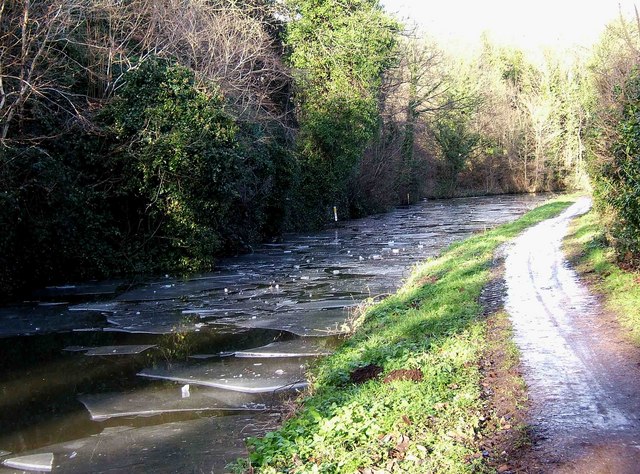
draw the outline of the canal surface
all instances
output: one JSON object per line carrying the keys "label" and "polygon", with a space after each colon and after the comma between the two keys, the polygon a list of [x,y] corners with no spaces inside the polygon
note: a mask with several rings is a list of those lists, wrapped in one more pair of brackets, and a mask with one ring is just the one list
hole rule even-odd
{"label": "canal surface", "polygon": [[262,245],[252,254],[221,261],[216,272],[184,278],[163,277],[133,286],[120,282],[96,282],[47,288],[34,294],[33,301],[0,309],[0,462],[0,473],[39,470],[58,472],[222,472],[226,463],[245,453],[243,439],[263,433],[278,423],[281,402],[305,386],[304,369],[334,349],[345,332],[354,309],[366,298],[379,298],[398,289],[413,264],[434,255],[454,241],[514,219],[543,201],[546,196],[501,196],[426,202],[364,219],[337,223],[339,227],[314,234],[287,235],[282,243]]}

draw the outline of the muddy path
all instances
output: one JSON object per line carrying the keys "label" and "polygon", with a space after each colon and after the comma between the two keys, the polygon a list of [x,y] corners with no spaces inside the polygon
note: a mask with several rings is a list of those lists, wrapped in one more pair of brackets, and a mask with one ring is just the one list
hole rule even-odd
{"label": "muddy path", "polygon": [[588,211],[591,203],[588,199],[581,199],[558,217],[537,225],[520,236],[507,248],[505,277],[507,288],[505,307],[512,320],[515,341],[520,350],[524,376],[529,389],[530,417],[534,442],[533,450],[522,463],[522,472],[640,473],[640,351],[625,341],[614,317],[603,310],[597,298],[591,294],[568,264],[560,248],[570,220]]}

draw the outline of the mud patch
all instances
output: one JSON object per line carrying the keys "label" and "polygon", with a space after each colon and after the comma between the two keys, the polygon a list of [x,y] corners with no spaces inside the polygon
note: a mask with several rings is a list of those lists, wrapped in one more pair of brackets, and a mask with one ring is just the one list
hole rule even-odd
{"label": "mud patch", "polygon": [[504,308],[504,301],[507,293],[506,284],[504,277],[504,263],[508,244],[503,244],[495,252],[491,267],[491,275],[489,283],[482,289],[481,294],[478,301],[483,309],[483,315],[488,316],[496,313],[500,311]]}
{"label": "mud patch", "polygon": [[383,380],[384,383],[389,383],[396,380],[405,381],[410,381],[417,382],[422,381],[423,377],[422,371],[418,369],[399,369],[391,371],[389,374],[387,374]]}
{"label": "mud patch", "polygon": [[375,379],[381,374],[383,370],[380,366],[374,364],[370,364],[363,367],[355,368],[350,374],[350,378],[351,382],[357,384],[361,384],[369,380]]}
{"label": "mud patch", "polygon": [[481,360],[482,382],[481,380],[482,396],[487,403],[486,416],[483,428],[484,437],[475,456],[485,458],[488,465],[499,472],[533,472],[533,460],[524,458],[532,446],[527,419],[528,402],[526,386],[523,380],[517,352],[511,340],[512,334],[512,327],[506,312],[498,312],[490,315],[487,320],[487,335],[488,349]]}

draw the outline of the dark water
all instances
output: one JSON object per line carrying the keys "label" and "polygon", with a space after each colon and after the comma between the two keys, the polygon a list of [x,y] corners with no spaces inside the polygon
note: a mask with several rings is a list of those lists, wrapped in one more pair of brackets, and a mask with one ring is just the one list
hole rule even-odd
{"label": "dark water", "polygon": [[[505,196],[432,201],[361,220],[340,222],[337,228],[310,235],[290,235],[281,243],[261,246],[253,254],[222,261],[216,272],[177,279],[168,276],[129,288],[121,282],[99,282],[48,288],[36,293],[33,301],[0,310],[0,461],[44,469],[51,465],[54,472],[222,472],[225,463],[244,453],[243,438],[269,430],[277,421],[280,401],[305,386],[304,371],[319,356],[330,353],[348,327],[349,315],[360,302],[370,297],[379,297],[397,289],[413,264],[435,254],[452,242],[507,221],[511,221],[544,200],[546,196]],[[0,473],[13,470],[0,467]]]}

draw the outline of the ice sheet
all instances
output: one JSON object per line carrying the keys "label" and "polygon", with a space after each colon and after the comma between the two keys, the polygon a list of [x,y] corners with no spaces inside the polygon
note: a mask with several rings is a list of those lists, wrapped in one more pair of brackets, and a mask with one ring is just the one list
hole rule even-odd
{"label": "ice sheet", "polygon": [[257,358],[285,357],[302,357],[325,356],[333,352],[328,349],[317,341],[306,339],[308,338],[299,338],[291,340],[274,342],[264,346],[253,349],[238,351],[235,354],[236,357]]}
{"label": "ice sheet", "polygon": [[350,314],[344,309],[330,309],[332,310],[303,312],[291,312],[281,313],[266,317],[244,318],[239,317],[235,318],[225,318],[212,322],[212,324],[220,324],[233,325],[245,328],[254,328],[282,330],[304,337],[315,336],[327,336],[344,334],[349,332],[349,328],[347,322]]}
{"label": "ice sheet", "polygon": [[144,369],[138,375],[153,379],[168,380],[183,384],[193,384],[247,393],[265,393],[288,389],[301,388],[306,386],[305,370],[309,360],[304,358],[279,358],[263,359],[258,362],[248,358],[230,358],[212,362],[185,364],[174,364],[170,366]]}
{"label": "ice sheet", "polygon": [[50,472],[52,471],[54,457],[53,453],[39,453],[37,454],[33,454],[22,456],[8,458],[2,461],[2,464],[10,468],[18,469],[27,471]]}
{"label": "ice sheet", "polygon": [[157,346],[155,345],[120,345],[118,346],[105,346],[89,348],[85,354],[88,356],[106,356],[129,355],[134,355],[139,354]]}
{"label": "ice sheet", "polygon": [[125,393],[108,393],[79,395],[78,400],[87,408],[93,421],[102,421],[113,418],[137,416],[152,416],[167,413],[212,411],[260,411],[266,409],[268,400],[260,396],[204,387],[192,387],[189,391],[190,396],[183,398],[180,385],[169,388],[152,386]]}
{"label": "ice sheet", "polygon": [[[237,415],[203,418],[188,421],[174,422],[138,428],[119,427],[106,429],[100,434],[54,445],[47,447],[48,456],[55,455],[54,472],[64,474],[81,474],[102,472],[123,473],[167,473],[208,472],[223,473],[226,464],[247,454],[244,439],[250,436],[258,436],[275,427],[275,420],[273,416],[257,414]],[[8,469],[0,468],[1,473]]]}

